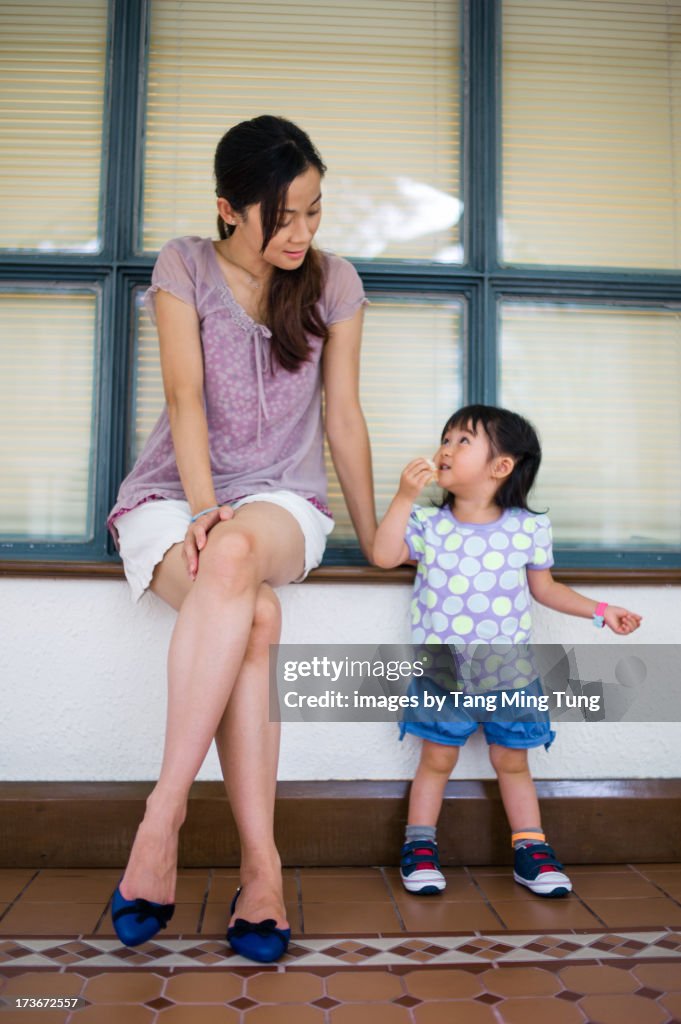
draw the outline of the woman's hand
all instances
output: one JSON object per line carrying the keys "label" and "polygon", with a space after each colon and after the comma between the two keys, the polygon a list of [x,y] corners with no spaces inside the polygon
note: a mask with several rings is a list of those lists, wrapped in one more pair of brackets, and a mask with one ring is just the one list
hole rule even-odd
{"label": "woman's hand", "polygon": [[398,494],[412,501],[417,497],[427,484],[437,478],[437,474],[432,463],[424,457],[419,457],[408,464],[401,474]]}
{"label": "woman's hand", "polygon": [[205,547],[209,531],[220,522],[233,518],[235,513],[232,507],[228,505],[224,505],[213,511],[205,514],[189,525],[183,545],[182,555],[190,577],[194,581],[198,573],[199,561],[199,554]]}
{"label": "woman's hand", "polygon": [[642,616],[617,606],[608,605],[603,616],[605,624],[614,632],[620,635],[627,635],[633,632],[639,627],[642,620]]}

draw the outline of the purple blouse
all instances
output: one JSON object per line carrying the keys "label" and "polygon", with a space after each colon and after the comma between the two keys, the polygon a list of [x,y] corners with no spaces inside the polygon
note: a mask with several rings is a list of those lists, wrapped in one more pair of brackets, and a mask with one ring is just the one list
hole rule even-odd
{"label": "purple blouse", "polygon": [[[270,489],[287,489],[325,507],[327,495],[321,408],[321,339],[309,335],[310,358],[295,371],[287,371],[270,358],[270,329],[252,319],[237,302],[222,273],[210,238],[185,237],[169,241],[159,253],[144,301],[154,321],[154,294],[162,289],[197,308],[204,362],[204,394],[212,474],[217,500],[221,505],[246,495]],[[146,501],[159,498],[186,499],[178,471],[166,405],[129,475],[124,479],[106,524],[117,542],[115,519]],[[351,318],[358,308],[367,302],[359,275],[348,261],[329,253],[322,253],[326,279],[318,305],[327,326]]]}

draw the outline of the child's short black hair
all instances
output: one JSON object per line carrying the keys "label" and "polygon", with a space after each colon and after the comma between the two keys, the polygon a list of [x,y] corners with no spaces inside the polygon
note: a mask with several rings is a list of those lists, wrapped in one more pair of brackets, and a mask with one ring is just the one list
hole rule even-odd
{"label": "child's short black hair", "polygon": [[449,430],[469,426],[476,432],[480,424],[489,438],[493,456],[507,455],[514,459],[514,466],[510,476],[505,479],[495,494],[495,503],[502,508],[521,508],[529,511],[528,496],[536,477],[541,461],[541,447],[536,430],[527,420],[518,414],[503,408],[479,404],[473,404],[459,409],[449,418],[442,431],[441,442]]}

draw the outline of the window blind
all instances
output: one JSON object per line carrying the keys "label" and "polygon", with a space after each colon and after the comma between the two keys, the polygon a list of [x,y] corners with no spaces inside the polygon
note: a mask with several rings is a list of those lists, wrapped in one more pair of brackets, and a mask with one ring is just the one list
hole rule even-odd
{"label": "window blind", "polygon": [[502,99],[502,257],[505,263],[674,269],[681,267],[681,0],[503,0]]}
{"label": "window blind", "polygon": [[[366,312],[362,351],[361,382],[361,399],[371,439],[377,504],[380,516],[385,511],[398,485],[401,471],[408,461],[420,455],[431,456],[438,446],[441,430],[447,418],[462,401],[462,355],[464,306],[462,300],[409,302],[398,302],[389,298],[373,298]],[[134,442],[128,468],[132,465],[163,407],[164,401],[156,332],[141,304],[141,288],[137,300],[137,325],[135,346],[133,404]],[[335,540],[355,537],[328,451],[326,457],[329,480],[329,501],[336,520]]]}
{"label": "window blind", "polygon": [[0,452],[0,533],[5,539],[22,538],[60,540],[90,538],[92,531],[92,466],[97,413],[96,333],[98,298],[96,292],[62,286],[58,291],[9,290],[0,292],[0,434],[4,440]]}
{"label": "window blind", "polygon": [[462,261],[460,174],[461,95],[460,4],[457,0],[349,0],[345,3],[308,4],[299,0],[258,0],[225,3],[221,0],[152,0],[145,122],[143,211],[140,247],[153,252],[172,236],[187,234],[214,235],[216,215],[212,163],[217,141],[231,125],[266,112],[291,118],[311,135],[329,169],[324,185],[325,210],[319,240],[323,247],[354,257],[406,257]]}
{"label": "window blind", "polygon": [[97,251],[100,247],[100,189],[104,92],[106,69],[107,0],[31,0],[13,3],[6,0],[0,6],[0,202],[4,211],[0,223],[0,248],[48,251]]}
{"label": "window blind", "polygon": [[557,541],[643,549],[648,545],[681,544],[681,480],[678,470],[681,460],[681,311],[565,306],[505,302],[502,307],[501,342],[501,403],[529,417],[539,430],[544,452],[536,489],[531,502],[535,509],[549,509]]}

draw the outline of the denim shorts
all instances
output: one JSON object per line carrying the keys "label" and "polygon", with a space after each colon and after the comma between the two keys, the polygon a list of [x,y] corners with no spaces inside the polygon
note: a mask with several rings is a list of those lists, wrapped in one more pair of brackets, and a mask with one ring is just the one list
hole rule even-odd
{"label": "denim shorts", "polygon": [[556,735],[551,725],[548,711],[523,707],[502,710],[499,706],[502,700],[502,693],[521,693],[525,696],[540,696],[543,692],[540,681],[536,680],[520,691],[494,691],[497,698],[497,709],[488,711],[480,707],[470,707],[456,706],[453,698],[448,698],[441,711],[434,711],[423,707],[423,695],[441,696],[446,692],[429,678],[413,679],[408,690],[410,696],[419,696],[419,707],[407,709],[399,726],[401,739],[408,733],[442,745],[463,746],[469,737],[482,725],[487,743],[513,749],[529,749],[543,746],[548,750]]}

